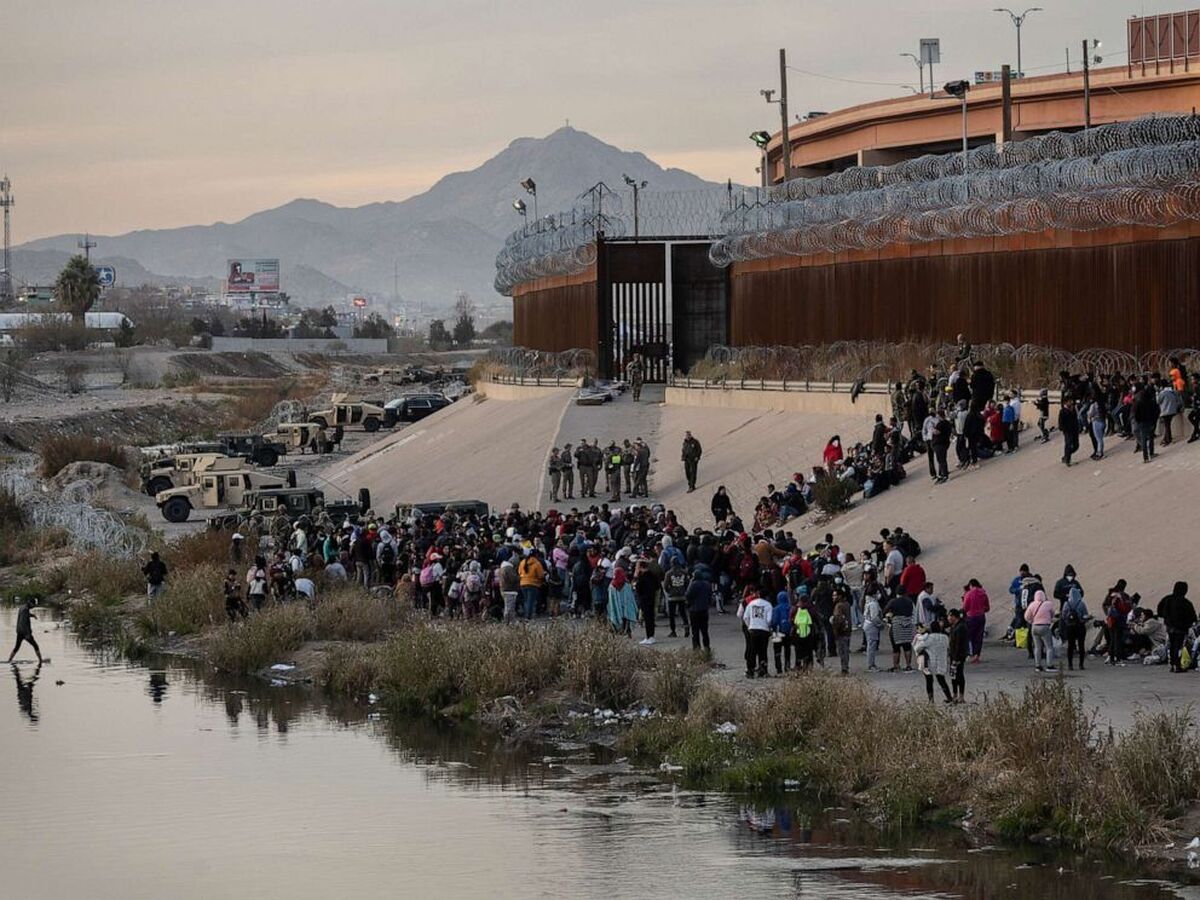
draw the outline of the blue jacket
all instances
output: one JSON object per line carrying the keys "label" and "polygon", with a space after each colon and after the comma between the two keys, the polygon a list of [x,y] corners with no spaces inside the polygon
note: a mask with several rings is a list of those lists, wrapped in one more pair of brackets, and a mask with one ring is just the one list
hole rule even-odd
{"label": "blue jacket", "polygon": [[786,635],[790,635],[793,629],[792,610],[787,592],[779,592],[772,614],[770,623],[771,630]]}

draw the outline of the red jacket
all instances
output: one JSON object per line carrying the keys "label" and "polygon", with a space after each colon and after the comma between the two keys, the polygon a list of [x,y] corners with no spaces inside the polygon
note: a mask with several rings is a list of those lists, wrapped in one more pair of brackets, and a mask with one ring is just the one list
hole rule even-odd
{"label": "red jacket", "polygon": [[964,616],[969,617],[981,616],[990,611],[990,605],[988,596],[984,588],[973,587],[967,591],[963,598],[962,605]]}
{"label": "red jacket", "polygon": [[923,567],[916,563],[913,563],[905,566],[899,577],[900,584],[905,594],[916,597],[924,588],[927,578]]}

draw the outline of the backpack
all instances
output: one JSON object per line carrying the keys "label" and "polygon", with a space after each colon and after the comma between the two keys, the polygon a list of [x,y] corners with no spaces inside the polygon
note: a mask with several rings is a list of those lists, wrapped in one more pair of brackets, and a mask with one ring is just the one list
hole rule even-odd
{"label": "backpack", "polygon": [[380,550],[380,563],[386,565],[393,565],[396,561],[396,554],[394,545],[389,542],[384,544]]}
{"label": "backpack", "polygon": [[419,579],[421,586],[428,587],[432,585],[436,579],[434,574],[432,565],[428,565],[421,569]]}

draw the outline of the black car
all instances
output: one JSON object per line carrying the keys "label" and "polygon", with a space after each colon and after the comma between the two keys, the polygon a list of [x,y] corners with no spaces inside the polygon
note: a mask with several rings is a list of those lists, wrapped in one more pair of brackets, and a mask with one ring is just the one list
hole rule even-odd
{"label": "black car", "polygon": [[387,404],[386,409],[389,416],[393,421],[406,422],[415,422],[449,405],[451,401],[441,394],[412,394],[395,399]]}

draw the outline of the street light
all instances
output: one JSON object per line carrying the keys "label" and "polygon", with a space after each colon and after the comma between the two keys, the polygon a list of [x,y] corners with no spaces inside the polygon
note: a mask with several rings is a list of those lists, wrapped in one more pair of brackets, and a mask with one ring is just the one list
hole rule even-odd
{"label": "street light", "polygon": [[900,56],[910,58],[915,64],[919,70],[920,86],[920,93],[923,94],[925,89],[924,82],[924,64],[918,56],[909,52],[899,54]]}
{"label": "street light", "polygon": [[1017,78],[1023,77],[1021,46],[1021,29],[1026,17],[1033,12],[1044,10],[1039,7],[1033,7],[1025,10],[1019,15],[1007,8],[996,8],[992,11],[1005,13],[1009,15],[1016,29],[1017,47]]}
{"label": "street light", "polygon": [[962,165],[965,185],[968,165],[968,142],[967,119],[967,96],[971,86],[967,80],[957,80],[944,84],[944,90],[948,95],[960,99],[962,104]]}
{"label": "street light", "polygon": [[640,190],[644,189],[648,183],[646,180],[638,181],[624,173],[623,178],[626,184],[632,188],[633,193],[634,215],[634,237],[636,241],[639,236],[639,196]]}
{"label": "street light", "polygon": [[762,161],[760,169],[762,187],[767,187],[767,157],[766,150],[771,138],[770,134],[764,130],[752,132],[749,136],[750,140],[760,149],[762,157]]}
{"label": "street light", "polygon": [[533,197],[534,207],[534,219],[538,220],[537,207],[537,188],[536,184],[532,178],[528,177],[520,182],[520,186],[529,194]]}

